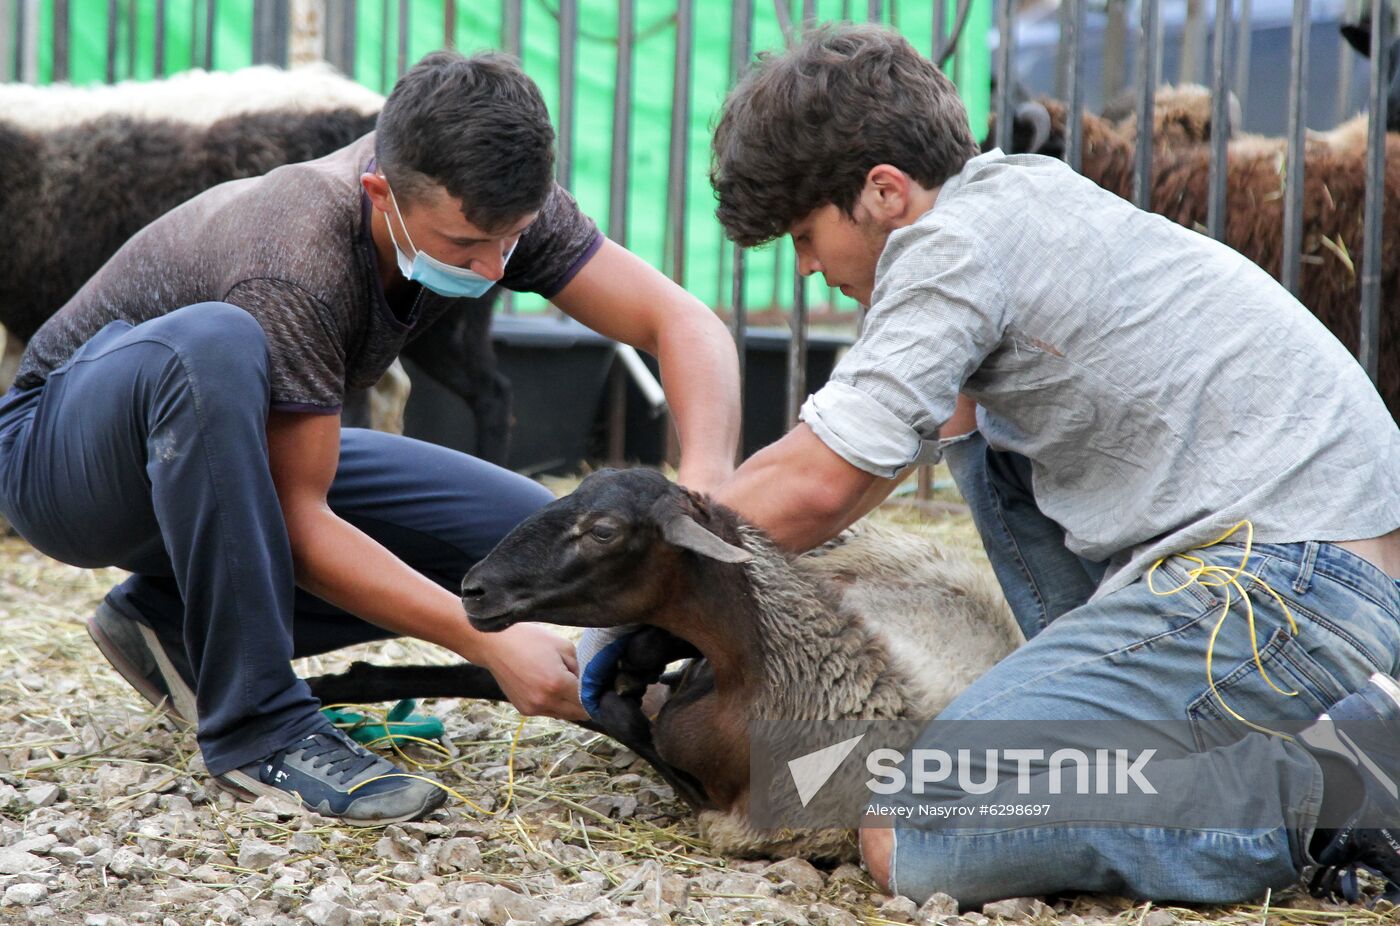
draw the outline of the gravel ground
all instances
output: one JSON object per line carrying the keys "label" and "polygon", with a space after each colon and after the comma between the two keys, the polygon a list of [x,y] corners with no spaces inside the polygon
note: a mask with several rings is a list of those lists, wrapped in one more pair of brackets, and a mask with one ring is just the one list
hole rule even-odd
{"label": "gravel ground", "polygon": [[[1015,900],[958,916],[952,901],[938,896],[924,908],[879,894],[856,865],[823,870],[798,859],[736,863],[715,857],[699,837],[692,817],[643,762],[606,739],[561,722],[521,719],[508,707],[450,700],[420,705],[446,722],[446,756],[420,750],[411,754],[472,804],[454,799],[424,822],[365,829],[343,827],[316,816],[290,816],[278,806],[237,802],[205,778],[192,733],[155,714],[106,664],[86,636],[82,622],[121,572],[79,570],[46,559],[15,538],[0,545],[0,923],[183,926],[202,923],[355,926],[382,924],[653,924],[782,923],[836,926],[917,922],[979,926],[994,920],[1163,926],[1178,922],[1265,923],[1400,923],[1400,915],[1320,905],[1292,891],[1261,906],[1185,910],[1097,897]],[[356,658],[387,662],[442,661],[443,653],[411,640],[364,646],[298,664],[303,675],[339,670]],[[901,509],[886,517],[951,543],[975,544],[968,525],[943,503],[932,516]]]}

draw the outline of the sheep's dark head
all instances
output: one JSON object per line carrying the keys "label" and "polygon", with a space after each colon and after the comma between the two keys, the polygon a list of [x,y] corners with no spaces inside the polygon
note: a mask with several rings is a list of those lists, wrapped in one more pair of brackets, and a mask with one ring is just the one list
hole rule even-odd
{"label": "sheep's dark head", "polygon": [[462,601],[476,629],[495,632],[525,620],[585,627],[601,627],[643,622],[675,594],[677,576],[692,554],[723,563],[742,563],[752,556],[720,535],[736,539],[733,516],[715,507],[705,498],[689,492],[652,470],[604,470],[586,478],[573,493],[548,505],[520,524],[464,577]]}

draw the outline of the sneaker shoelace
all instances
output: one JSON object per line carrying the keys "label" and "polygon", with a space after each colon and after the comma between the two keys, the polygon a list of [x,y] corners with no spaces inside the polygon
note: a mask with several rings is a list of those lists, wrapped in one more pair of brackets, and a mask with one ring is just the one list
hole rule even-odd
{"label": "sneaker shoelace", "polygon": [[311,761],[313,769],[326,766],[327,774],[345,785],[376,763],[377,757],[371,753],[357,748],[347,741],[343,741],[332,734],[320,732],[312,734],[301,742],[307,745],[298,745],[288,752],[298,752]]}

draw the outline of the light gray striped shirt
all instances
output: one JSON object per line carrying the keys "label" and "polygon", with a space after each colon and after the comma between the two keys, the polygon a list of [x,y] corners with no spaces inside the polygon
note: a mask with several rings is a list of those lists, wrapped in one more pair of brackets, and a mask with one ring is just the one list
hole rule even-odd
{"label": "light gray striped shirt", "polygon": [[959,390],[979,402],[978,425],[991,446],[1024,454],[1032,461],[1035,496],[1043,512],[1064,527],[1071,551],[1112,565],[1099,596],[1129,583],[1161,556],[1208,542],[1242,519],[1252,520],[1257,542],[1336,541],[1375,537],[1400,527],[1400,432],[1365,373],[1337,339],[1263,270],[1222,244],[1133,206],[1050,158],[992,152],[976,157],[942,187],[934,207],[914,224],[892,233],[878,263],[873,302],[860,338],[803,410],[803,419],[833,451],[866,472],[889,478],[911,462],[938,459],[937,429],[951,416]]}

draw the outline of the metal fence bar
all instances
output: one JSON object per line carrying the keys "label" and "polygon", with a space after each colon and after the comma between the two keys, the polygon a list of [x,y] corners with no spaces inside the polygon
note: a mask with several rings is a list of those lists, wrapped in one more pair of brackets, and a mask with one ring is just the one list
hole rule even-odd
{"label": "metal fence bar", "polygon": [[1252,0],[1240,0],[1236,44],[1234,91],[1238,101],[1242,128],[1247,110],[1250,59],[1252,48]]}
{"label": "metal fence bar", "polygon": [[37,43],[38,13],[37,4],[29,0],[18,0],[15,22],[14,45],[14,71],[16,80],[31,83],[37,81]]}
{"label": "metal fence bar", "polygon": [[1299,294],[1303,214],[1305,131],[1307,98],[1308,58],[1310,30],[1310,0],[1294,0],[1291,41],[1291,62],[1284,214],[1283,247],[1280,281],[1294,295]]}
{"label": "metal fence bar", "polygon": [[356,0],[343,0],[339,3],[333,2],[327,4],[326,11],[327,54],[331,64],[342,73],[353,78],[356,68]]}
{"label": "metal fence bar", "polygon": [[107,7],[107,25],[106,46],[105,83],[112,84],[116,82],[117,74],[118,39],[120,14],[118,0],[108,0]]}
{"label": "metal fence bar", "polygon": [[1013,123],[1011,106],[1012,86],[1012,45],[1013,41],[1012,0],[995,0],[995,12],[999,41],[995,58],[996,92],[995,108],[996,122],[996,146],[1005,152],[1011,152],[1013,133]]}
{"label": "metal fence bar", "polygon": [[501,43],[503,50],[512,55],[518,59],[522,58],[523,0],[503,0],[502,9],[502,32]]}
{"label": "metal fence bar", "polygon": [[572,181],[576,93],[578,30],[578,0],[560,0],[558,17],[559,35],[559,95],[557,180],[563,187],[570,188]]}
{"label": "metal fence bar", "polygon": [[680,285],[684,285],[686,240],[685,215],[687,203],[686,187],[689,165],[689,135],[692,62],[694,0],[679,0],[677,5],[675,62],[670,127],[667,209],[667,253],[669,257],[669,275]]}
{"label": "metal fence bar", "polygon": [[16,62],[18,57],[18,37],[15,29],[17,13],[16,5],[20,0],[0,0],[0,80],[17,80]]}
{"label": "metal fence bar", "polygon": [[806,396],[807,318],[806,281],[800,270],[800,258],[794,253],[794,274],[795,282],[793,304],[790,316],[790,332],[787,362],[787,390],[786,429],[790,430],[796,426],[801,406]]}
{"label": "metal fence bar", "polygon": [[254,0],[252,11],[253,24],[252,47],[252,60],[254,64],[264,64],[273,63],[274,58],[272,33],[275,25],[275,9],[273,0]]}
{"label": "metal fence bar", "polygon": [[[1184,20],[1179,49],[1178,70],[1178,83],[1201,83],[1202,62],[1204,42],[1204,0],[1186,0],[1186,15]],[[1217,17],[1215,21],[1219,22],[1219,2],[1216,6]]]}
{"label": "metal fence bar", "polygon": [[1138,45],[1137,130],[1134,176],[1134,202],[1139,208],[1150,209],[1152,181],[1153,131],[1153,112],[1154,96],[1157,83],[1156,37],[1158,29],[1158,0],[1142,0],[1141,29]]}
{"label": "metal fence bar", "polygon": [[456,27],[457,19],[456,0],[444,0],[444,35],[443,48],[454,49],[456,45]]}
{"label": "metal fence bar", "polygon": [[212,70],[214,66],[214,57],[217,34],[217,0],[206,0],[205,9],[204,70]]}
{"label": "metal fence bar", "polygon": [[1230,100],[1229,75],[1230,62],[1229,58],[1232,8],[1230,0],[1216,0],[1215,31],[1212,54],[1212,82],[1211,151],[1208,180],[1207,234],[1219,241],[1225,240],[1227,216],[1226,184],[1228,175],[1229,105]]}
{"label": "metal fence bar", "polygon": [[630,122],[633,80],[633,48],[635,25],[635,0],[618,0],[618,42],[614,84],[612,140],[607,228],[609,237],[625,247],[628,239],[629,171],[631,149],[630,134]]}
{"label": "metal fence bar", "polygon": [[167,5],[166,0],[156,0],[153,45],[153,67],[154,75],[158,78],[166,76],[166,25]]}
{"label": "metal fence bar", "polygon": [[931,60],[941,68],[945,43],[947,38],[947,0],[934,0],[931,41]]}
{"label": "metal fence bar", "polygon": [[[742,398],[746,372],[747,308],[744,289],[746,257],[743,247],[735,243],[732,247],[731,288],[731,330],[736,346],[738,357],[740,394]],[[752,48],[753,0],[732,0],[731,9],[730,85],[734,85],[747,70]],[[738,452],[742,456],[742,446]]]}
{"label": "metal fence bar", "polygon": [[1067,151],[1068,165],[1077,172],[1081,170],[1083,147],[1084,82],[1082,72],[1082,50],[1085,15],[1085,0],[1064,0],[1073,11],[1069,19],[1070,64],[1067,82],[1069,107],[1068,112],[1068,127],[1069,135]]}
{"label": "metal fence bar", "polygon": [[52,79],[55,83],[68,81],[70,73],[70,0],[55,0],[53,7],[52,68]]}
{"label": "metal fence bar", "polygon": [[1364,238],[1361,277],[1360,333],[1358,358],[1373,382],[1378,378],[1381,288],[1382,272],[1381,260],[1382,226],[1384,220],[1386,152],[1386,97],[1388,89],[1390,29],[1388,21],[1389,3],[1377,1],[1372,3],[1368,139],[1366,166],[1366,193],[1364,215]]}
{"label": "metal fence bar", "polygon": [[272,36],[272,45],[273,63],[280,67],[289,67],[291,62],[291,41],[292,19],[291,0],[274,0],[274,16]]}
{"label": "metal fence bar", "polygon": [[398,0],[397,35],[396,77],[401,77],[409,67],[410,12],[411,6],[410,0]]}
{"label": "metal fence bar", "polygon": [[868,22],[879,22],[882,20],[883,6],[882,0],[868,0],[867,5],[867,13],[866,18]]}
{"label": "metal fence bar", "polygon": [[126,23],[125,76],[129,79],[135,77],[138,28],[138,12],[136,0],[127,0]]}
{"label": "metal fence bar", "polygon": [[1105,105],[1116,98],[1125,85],[1125,74],[1127,19],[1126,0],[1107,0],[1107,20],[1105,28],[1102,71],[1101,99]]}

